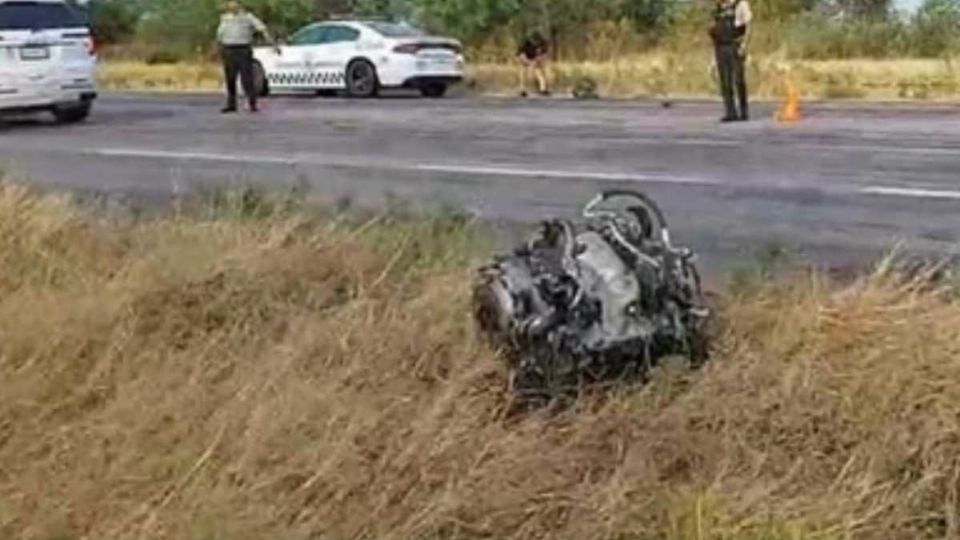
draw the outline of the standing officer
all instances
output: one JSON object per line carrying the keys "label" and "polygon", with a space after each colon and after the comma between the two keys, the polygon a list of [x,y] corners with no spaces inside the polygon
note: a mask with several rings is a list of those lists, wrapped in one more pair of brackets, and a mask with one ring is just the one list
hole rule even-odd
{"label": "standing officer", "polygon": [[752,14],[747,0],[717,0],[714,23],[709,32],[714,43],[717,67],[726,114],[721,121],[727,122],[748,120],[748,98],[745,77],[746,50]]}
{"label": "standing officer", "polygon": [[252,14],[244,10],[238,1],[230,0],[226,4],[226,12],[222,15],[217,32],[217,41],[220,48],[224,67],[227,96],[227,103],[222,112],[231,113],[237,110],[237,93],[236,80],[239,73],[244,92],[248,100],[251,112],[257,112],[257,97],[253,79],[253,54],[252,47],[255,35],[258,33],[262,35],[278,49],[276,43],[270,35],[264,23]]}

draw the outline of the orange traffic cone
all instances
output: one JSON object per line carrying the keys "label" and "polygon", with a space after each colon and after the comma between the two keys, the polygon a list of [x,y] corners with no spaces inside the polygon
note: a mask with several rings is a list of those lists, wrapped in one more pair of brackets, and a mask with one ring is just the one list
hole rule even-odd
{"label": "orange traffic cone", "polygon": [[786,84],[786,97],[784,102],[780,109],[776,114],[776,120],[780,122],[794,122],[800,119],[800,112],[799,108],[800,104],[799,95],[794,86],[788,81]]}

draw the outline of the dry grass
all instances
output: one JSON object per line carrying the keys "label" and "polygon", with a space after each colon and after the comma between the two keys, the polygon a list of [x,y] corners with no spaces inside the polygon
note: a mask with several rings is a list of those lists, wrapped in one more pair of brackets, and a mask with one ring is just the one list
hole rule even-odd
{"label": "dry grass", "polygon": [[[863,99],[955,99],[960,89],[960,74],[950,60],[881,60],[789,61],[775,55],[752,57],[748,65],[748,78],[752,95],[761,98],[782,98],[786,81],[793,82],[804,98]],[[655,54],[628,56],[613,61],[597,62],[557,63],[551,66],[551,79],[558,90],[567,93],[579,78],[587,77],[597,82],[600,96],[615,97],[699,97],[717,95],[717,84],[710,55]],[[518,78],[516,69],[509,65],[486,64],[474,66],[471,77],[482,91],[494,93],[516,90]]]}
{"label": "dry grass", "polygon": [[[752,94],[761,98],[780,98],[784,94],[784,81],[791,80],[805,98],[878,99],[913,99],[936,100],[955,99],[960,90],[960,75],[953,60],[883,60],[787,61],[776,55],[751,58],[749,73]],[[562,62],[551,65],[550,76],[556,91],[567,94],[580,78],[587,77],[597,82],[600,97],[692,97],[715,96],[717,85],[712,69],[712,59],[707,51],[700,55],[657,53],[622,56],[616,60],[599,62]],[[222,78],[219,66],[211,63],[187,63],[150,65],[132,60],[105,61],[100,68],[100,81],[106,88],[122,90],[219,91]],[[480,63],[471,66],[468,75],[471,89],[489,94],[516,93],[520,77],[516,67],[510,64]]]}
{"label": "dry grass", "polygon": [[0,197],[0,538],[224,539],[267,538],[731,539],[792,538],[957,538],[960,465],[960,302],[877,276],[841,288],[809,276],[784,285],[759,286],[725,299],[727,325],[715,362],[695,377],[663,372],[646,390],[588,403],[562,418],[509,420],[503,416],[502,378],[496,357],[476,340],[467,313],[467,277],[476,234],[446,221],[387,220],[360,225],[293,212],[253,214],[245,202],[204,218],[180,217],[119,224],[7,185]]}
{"label": "dry grass", "polygon": [[111,60],[101,62],[98,72],[99,81],[105,88],[114,90],[157,91],[206,91],[215,90],[221,87],[223,78],[222,69],[215,63],[186,62],[150,65],[142,61],[130,60]]}

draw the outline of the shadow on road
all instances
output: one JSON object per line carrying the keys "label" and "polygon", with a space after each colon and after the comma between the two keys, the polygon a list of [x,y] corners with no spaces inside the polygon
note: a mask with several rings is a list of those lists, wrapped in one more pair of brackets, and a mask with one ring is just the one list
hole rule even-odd
{"label": "shadow on road", "polygon": [[105,108],[100,110],[95,105],[90,117],[82,123],[73,125],[65,125],[57,124],[50,113],[44,112],[0,115],[0,134],[8,132],[39,131],[45,129],[56,129],[60,130],[72,127],[91,126],[128,125],[132,123],[170,118],[176,116],[176,111],[172,110],[137,108],[126,108],[122,110],[109,109]]}
{"label": "shadow on road", "polygon": [[50,126],[54,124],[53,120],[46,115],[40,114],[34,115],[21,115],[4,117],[0,117],[0,133],[7,131],[20,130],[39,129]]}

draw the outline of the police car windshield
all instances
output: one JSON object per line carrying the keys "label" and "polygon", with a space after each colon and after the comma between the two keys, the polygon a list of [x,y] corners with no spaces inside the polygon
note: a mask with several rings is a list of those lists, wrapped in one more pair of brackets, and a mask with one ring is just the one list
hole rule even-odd
{"label": "police car windshield", "polygon": [[418,37],[425,35],[422,31],[416,28],[404,24],[381,22],[369,22],[366,24],[384,37],[393,38]]}
{"label": "police car windshield", "polygon": [[86,27],[84,19],[80,13],[61,3],[22,1],[0,2],[0,30],[37,30]]}

